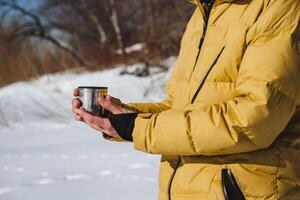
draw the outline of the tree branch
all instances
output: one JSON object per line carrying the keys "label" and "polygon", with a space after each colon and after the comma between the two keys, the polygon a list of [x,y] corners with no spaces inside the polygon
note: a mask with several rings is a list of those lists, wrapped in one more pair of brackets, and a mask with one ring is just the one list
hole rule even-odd
{"label": "tree branch", "polygon": [[13,3],[9,3],[5,1],[0,1],[0,6],[6,6],[14,10],[18,11],[24,15],[30,17],[33,21],[34,22],[32,27],[28,26],[23,26],[23,30],[20,30],[19,33],[13,35],[16,37],[24,36],[25,37],[37,37],[46,40],[50,42],[60,49],[66,52],[74,58],[80,64],[87,67],[91,67],[90,65],[86,63],[79,53],[75,51],[75,50],[64,45],[48,33],[48,32],[38,16],[25,9],[17,4],[13,1]]}

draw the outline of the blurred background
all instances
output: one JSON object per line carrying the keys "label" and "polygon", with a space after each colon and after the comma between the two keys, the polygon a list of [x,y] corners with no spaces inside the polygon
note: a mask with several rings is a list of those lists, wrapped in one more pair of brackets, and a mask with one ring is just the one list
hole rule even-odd
{"label": "blurred background", "polygon": [[[0,87],[16,81],[25,80],[45,74],[68,70],[80,69],[93,70],[105,69],[120,63],[132,64],[138,62],[156,61],[177,54],[179,46],[179,42],[187,21],[192,12],[193,6],[182,0],[100,0],[0,0],[0,7],[0,83]],[[135,44],[141,44],[134,49],[125,49]]]}
{"label": "blurred background", "polygon": [[116,143],[103,140],[102,134],[73,119],[71,111],[72,90],[81,85],[108,86],[110,95],[119,98],[124,102],[154,102],[162,100],[165,96],[164,87],[176,58],[180,45],[180,41],[188,20],[192,14],[194,6],[186,0],[0,0],[0,200],[70,199],[74,200],[91,199],[111,200],[126,199],[133,200],[137,199],[150,200],[157,199],[158,186],[157,181],[160,155],[148,155],[133,150],[132,143]]}

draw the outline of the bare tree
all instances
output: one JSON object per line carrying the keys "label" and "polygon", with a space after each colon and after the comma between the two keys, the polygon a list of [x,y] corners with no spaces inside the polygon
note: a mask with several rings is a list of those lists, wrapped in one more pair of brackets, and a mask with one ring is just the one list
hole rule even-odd
{"label": "bare tree", "polygon": [[100,20],[99,20],[97,15],[96,15],[94,10],[93,7],[88,5],[88,1],[84,0],[80,0],[80,1],[87,13],[91,21],[95,26],[97,30],[99,35],[100,47],[101,48],[107,48],[108,39],[107,35],[104,30],[103,26],[101,24]]}
{"label": "bare tree", "polygon": [[110,17],[114,30],[115,31],[118,44],[118,46],[121,50],[123,56],[126,56],[126,52],[124,43],[123,38],[119,24],[118,16],[116,7],[115,0],[109,0],[110,11],[111,15]]}
{"label": "bare tree", "polygon": [[46,40],[50,42],[60,49],[68,53],[83,66],[90,67],[90,65],[84,61],[80,54],[70,47],[61,42],[51,35],[44,25],[42,23],[40,18],[36,15],[32,13],[16,3],[16,2],[12,0],[10,1],[0,1],[0,6],[5,6],[10,8],[16,11],[18,11],[25,16],[29,17],[31,19],[31,23],[26,23],[17,30],[13,31],[16,33],[12,35],[12,39],[15,37],[37,37],[41,39]]}
{"label": "bare tree", "polygon": [[[73,69],[79,66],[86,67],[90,70],[107,68],[121,63],[130,64],[138,62],[143,64],[136,72],[126,71],[122,72],[140,76],[147,76],[168,70],[161,62],[162,58],[177,54],[182,34],[185,28],[186,22],[194,9],[193,5],[181,0],[124,0],[120,1],[110,0],[44,0],[36,7],[32,8],[23,6],[27,1],[21,0],[0,0],[0,39],[7,42],[0,44],[0,85],[1,84],[44,74]],[[143,43],[143,51],[125,52],[125,48],[137,43]],[[6,77],[1,76],[7,73],[11,74]],[[117,49],[121,50],[122,54],[117,53]],[[149,70],[156,67],[159,69]],[[16,77],[12,78],[15,73]]]}

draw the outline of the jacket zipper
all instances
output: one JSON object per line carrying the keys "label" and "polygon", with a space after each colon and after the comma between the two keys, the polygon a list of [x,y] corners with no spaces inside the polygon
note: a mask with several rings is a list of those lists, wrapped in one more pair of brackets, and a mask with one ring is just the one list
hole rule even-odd
{"label": "jacket zipper", "polygon": [[179,159],[176,165],[176,167],[174,173],[172,175],[169,186],[168,190],[169,200],[171,200],[171,191],[172,183],[176,173],[181,161],[181,157],[179,155]]}
{"label": "jacket zipper", "polygon": [[205,37],[207,29],[207,28],[206,24],[203,32],[198,46],[198,50],[197,54],[193,68],[193,72],[195,69],[196,65],[199,58],[199,57],[202,47]]}
{"label": "jacket zipper", "polygon": [[[193,72],[195,69],[196,65],[199,58],[200,53],[203,45],[207,30],[208,26],[209,19],[211,11],[211,9],[214,3],[214,0],[208,5],[209,7],[209,12],[204,14],[208,16],[204,16],[204,20],[203,29],[202,35],[199,42],[198,46],[198,50],[197,54],[193,68]],[[200,6],[199,4],[198,6]]]}
{"label": "jacket zipper", "polygon": [[[195,68],[203,45],[207,30],[208,26],[208,23],[212,6],[213,6],[215,0],[208,4],[210,4],[209,6],[210,8],[208,13],[207,16],[205,16],[204,20],[202,36],[201,37],[198,46],[198,50],[197,54],[193,68],[193,72]],[[172,183],[178,168],[180,164],[181,160],[180,156],[179,155],[179,159],[176,165],[176,167],[174,173],[172,175],[169,186],[168,192],[169,198],[168,196],[169,200],[171,200],[171,193]]]}
{"label": "jacket zipper", "polygon": [[[209,21],[211,10],[214,4],[215,0],[214,0],[207,6],[209,6],[209,10],[208,13],[205,13],[204,20],[203,28],[203,32],[199,42],[197,55],[195,61],[193,68],[193,73],[194,71],[199,58],[200,53],[202,49],[203,44],[205,39]],[[197,90],[192,99],[191,103],[193,104],[199,92],[202,87],[203,84],[201,83],[199,88]],[[204,79],[206,79],[207,75],[206,75]],[[211,66],[210,70],[212,68]]]}
{"label": "jacket zipper", "polygon": [[193,97],[191,103],[193,104],[197,97],[205,82],[212,69],[216,64],[218,62],[219,58],[223,52],[223,51],[225,48],[225,46],[224,46],[219,53],[211,66],[205,76],[198,88]]}

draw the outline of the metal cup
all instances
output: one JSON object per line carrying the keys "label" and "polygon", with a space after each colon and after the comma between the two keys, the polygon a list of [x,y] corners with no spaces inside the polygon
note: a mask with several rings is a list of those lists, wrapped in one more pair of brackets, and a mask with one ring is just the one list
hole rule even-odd
{"label": "metal cup", "polygon": [[79,98],[81,102],[81,107],[85,109],[85,110],[93,115],[102,117],[106,117],[107,115],[107,111],[99,105],[98,100],[99,97],[104,97],[106,96],[108,92],[108,88],[106,87],[102,87],[84,86],[80,86],[79,88],[78,86],[79,94]]}

